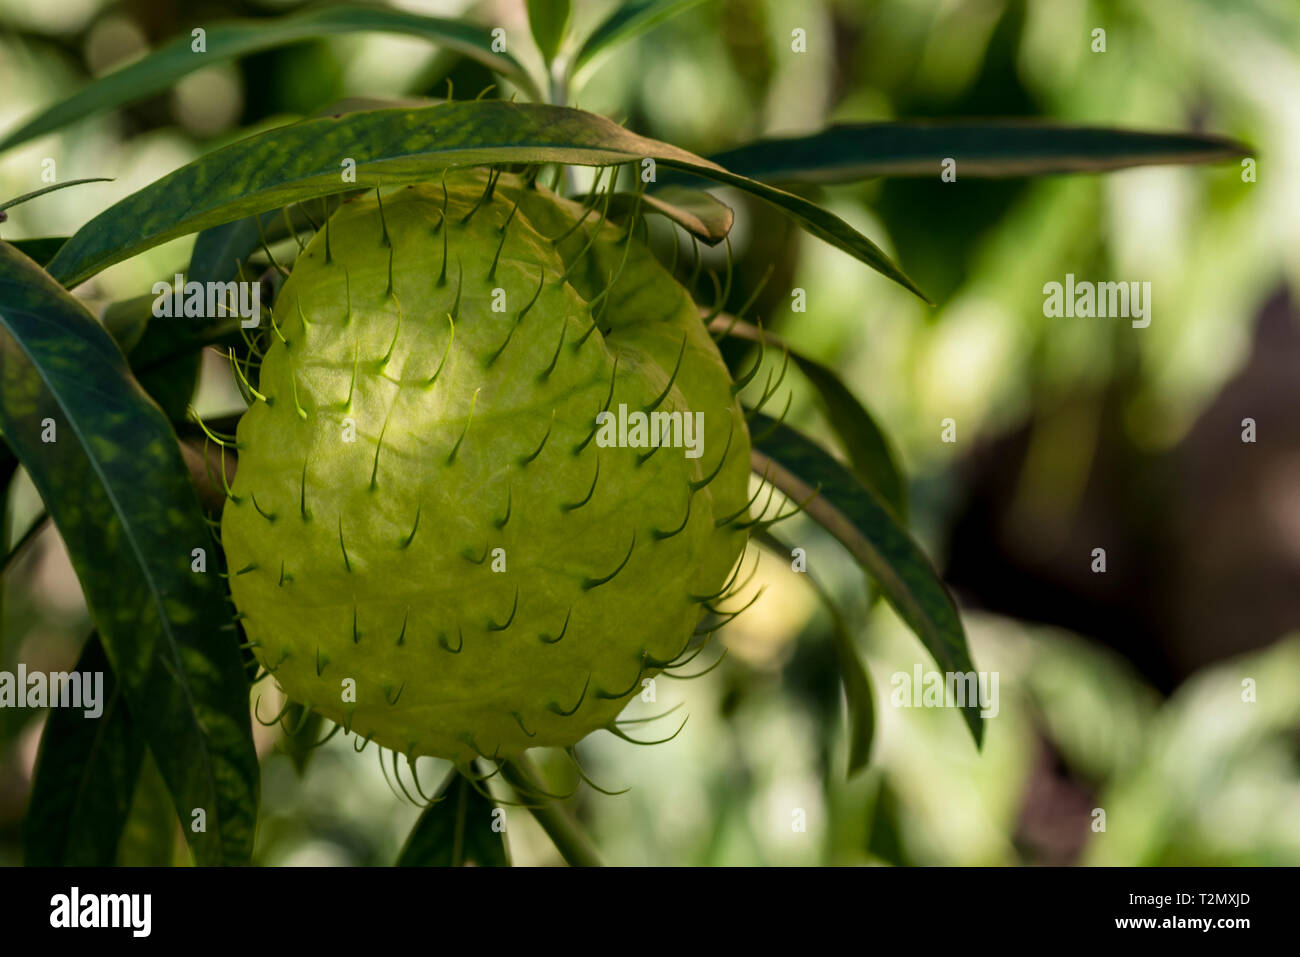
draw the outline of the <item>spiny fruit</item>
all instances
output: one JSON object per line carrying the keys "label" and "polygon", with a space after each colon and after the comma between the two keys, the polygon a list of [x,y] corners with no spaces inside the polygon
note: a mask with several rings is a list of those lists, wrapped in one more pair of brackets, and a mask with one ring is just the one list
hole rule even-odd
{"label": "spiny fruit", "polygon": [[[581,207],[515,175],[463,169],[443,183],[356,198],[342,205],[301,253],[278,298],[253,403],[238,425],[239,464],[221,524],[232,594],[255,654],[288,694],[362,737],[411,756],[433,755],[464,763],[478,756],[509,758],[532,746],[568,746],[613,720],[644,682],[698,643],[702,617],[727,593],[747,538],[749,439],[733,383],[692,299],[629,228],[610,223],[597,204]],[[655,424],[703,422],[698,458],[679,446],[637,444],[636,412]],[[634,423],[623,448],[613,444],[616,420]]]}

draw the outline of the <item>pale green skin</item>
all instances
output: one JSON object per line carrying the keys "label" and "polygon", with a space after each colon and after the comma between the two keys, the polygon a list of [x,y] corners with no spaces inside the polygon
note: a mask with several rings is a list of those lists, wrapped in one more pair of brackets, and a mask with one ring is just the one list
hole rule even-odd
{"label": "pale green skin", "polygon": [[[404,753],[467,762],[478,756],[510,758],[534,746],[568,746],[613,721],[646,679],[687,650],[704,614],[705,600],[725,590],[746,542],[750,442],[729,374],[689,295],[635,238],[597,329],[575,348],[592,323],[590,305],[624,257],[623,230],[606,223],[567,281],[559,281],[593,233],[597,212],[558,246],[552,242],[582,213],[579,207],[507,174],[466,224],[460,222],[484,193],[484,171],[449,173],[445,222],[441,186],[402,189],[383,198],[393,271],[374,194],[345,203],[329,222],[330,264],[323,229],[301,254],[275,305],[275,327],[257,385],[261,395],[238,424],[239,467],[221,525],[232,593],[256,655],[288,694],[363,737]],[[603,448],[588,439],[615,383],[609,409],[646,407],[667,388],[685,336],[681,367],[660,409],[704,412],[703,457],[690,460],[678,449]],[[459,273],[463,278],[454,336],[447,349]],[[506,289],[506,312],[491,311],[494,287]],[[515,201],[494,277],[487,276]],[[344,701],[344,679],[355,680],[355,704]],[[496,548],[505,549],[505,572],[493,571]],[[543,378],[564,329],[564,342],[550,376]],[[447,279],[441,286],[444,234],[448,239]],[[346,419],[355,422],[355,442],[344,442]],[[541,294],[516,325],[544,273]]]}

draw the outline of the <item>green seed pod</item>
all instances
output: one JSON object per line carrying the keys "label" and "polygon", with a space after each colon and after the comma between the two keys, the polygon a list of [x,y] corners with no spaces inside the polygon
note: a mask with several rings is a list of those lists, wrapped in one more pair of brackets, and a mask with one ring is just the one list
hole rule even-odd
{"label": "green seed pod", "polygon": [[233,597],[257,656],[289,695],[367,739],[404,753],[468,762],[477,756],[513,757],[532,746],[568,746],[612,721],[649,678],[687,651],[707,608],[725,593],[745,543],[750,442],[727,370],[689,295],[631,232],[516,176],[469,170],[448,174],[444,187],[414,187],[344,203],[303,251],[279,296],[254,402],[238,425],[239,466],[221,524]]}

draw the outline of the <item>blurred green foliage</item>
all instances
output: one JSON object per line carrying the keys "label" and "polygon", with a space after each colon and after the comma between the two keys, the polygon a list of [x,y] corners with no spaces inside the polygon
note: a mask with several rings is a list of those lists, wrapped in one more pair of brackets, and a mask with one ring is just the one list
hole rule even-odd
{"label": "blurred green foliage", "polygon": [[[758,136],[810,133],[832,122],[927,116],[1020,116],[1158,129],[1203,129],[1239,138],[1258,148],[1259,182],[1243,187],[1238,167],[1162,168],[1034,181],[902,179],[802,190],[880,242],[939,304],[933,311],[888,281],[731,192],[719,193],[736,207],[734,310],[772,265],[774,272],[752,312],[809,356],[833,366],[886,427],[905,463],[913,525],[932,555],[941,556],[962,485],[961,458],[977,439],[1035,420],[1049,466],[1022,476],[1016,499],[1036,511],[1045,537],[1076,508],[1091,465],[1100,395],[1116,389],[1127,440],[1145,451],[1173,448],[1247,357],[1258,312],[1281,289],[1300,299],[1300,97],[1300,7],[1290,0],[1112,2],[996,0],[721,0],[700,5],[594,65],[570,101],[627,122],[629,128],[706,155]],[[671,743],[637,749],[600,732],[578,749],[588,773],[617,798],[582,789],[575,804],[608,861],[653,864],[1017,864],[1300,864],[1300,638],[1277,633],[1273,647],[1216,661],[1162,697],[1121,654],[1088,637],[972,610],[964,613],[977,669],[1000,673],[1000,707],[977,754],[956,710],[891,706],[893,675],[934,667],[888,608],[864,600],[861,575],[813,524],[797,519],[783,528],[845,609],[877,694],[872,764],[846,781],[847,745],[831,627],[807,584],[764,555],[755,582],[766,594],[721,635],[728,659],[697,682],[658,681],[656,703],[635,703],[629,718],[684,707],[648,728],[687,726]],[[114,176],[114,183],[77,187],[12,210],[0,237],[66,235],[102,208],[215,146],[317,110],[345,95],[408,95],[473,97],[494,81],[483,68],[407,38],[365,35],[301,44],[210,69],[121,114],[93,119],[0,156],[0,198],[39,187],[42,160],[54,159],[61,177]],[[388,787],[371,751],[358,757],[341,735],[310,754],[259,727],[265,779],[257,861],[269,864],[391,864],[420,813]],[[282,13],[287,4],[0,0],[0,128],[6,129],[96,75],[204,18]],[[6,570],[0,667],[70,668],[90,627],[60,543],[48,529]],[[1042,316],[1041,286],[1066,274],[1149,279],[1157,291],[1156,320],[1139,336],[1123,324],[1052,323]],[[15,863],[41,716],[0,709],[0,863]],[[188,261],[189,238],[111,268],[78,292],[99,307],[137,295]],[[119,854],[123,861],[155,863],[186,852],[158,809],[158,784],[141,789]],[[508,810],[513,861],[555,862],[555,852],[525,812]],[[196,403],[206,415],[235,411],[238,397],[206,362]],[[792,421],[829,443],[810,389],[791,375]],[[472,17],[527,37],[523,1],[474,6]],[[19,540],[38,504],[22,480],[10,492],[8,542]],[[572,29],[584,36],[610,4],[574,4]],[[557,789],[577,783],[564,756],[542,765]],[[446,774],[443,763],[425,758],[418,769],[427,790]],[[406,7],[455,16],[463,3],[411,1]],[[789,290],[807,289],[808,313],[790,313]],[[940,420],[959,422],[959,443],[939,442]],[[1091,52],[1091,30],[1106,29],[1107,52]],[[808,53],[791,52],[793,29],[806,30]],[[1045,417],[1069,399],[1083,412]]]}

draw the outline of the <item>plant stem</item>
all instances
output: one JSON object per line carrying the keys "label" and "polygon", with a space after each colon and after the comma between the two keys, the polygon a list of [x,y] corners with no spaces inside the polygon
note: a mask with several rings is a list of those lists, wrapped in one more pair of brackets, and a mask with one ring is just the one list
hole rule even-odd
{"label": "plant stem", "polygon": [[[567,108],[570,82],[570,69],[565,57],[560,57],[550,63],[547,69],[548,81],[548,104]],[[572,166],[562,165],[560,168],[562,172],[565,195],[571,198],[576,194],[576,177]]]}
{"label": "plant stem", "polygon": [[[552,841],[566,862],[573,866],[603,866],[598,853],[571,814],[556,800],[538,796],[543,787],[538,782],[541,777],[528,758],[521,756],[516,759],[501,761],[502,774],[527,805],[528,809]],[[532,803],[539,800],[543,802],[539,806]]]}

